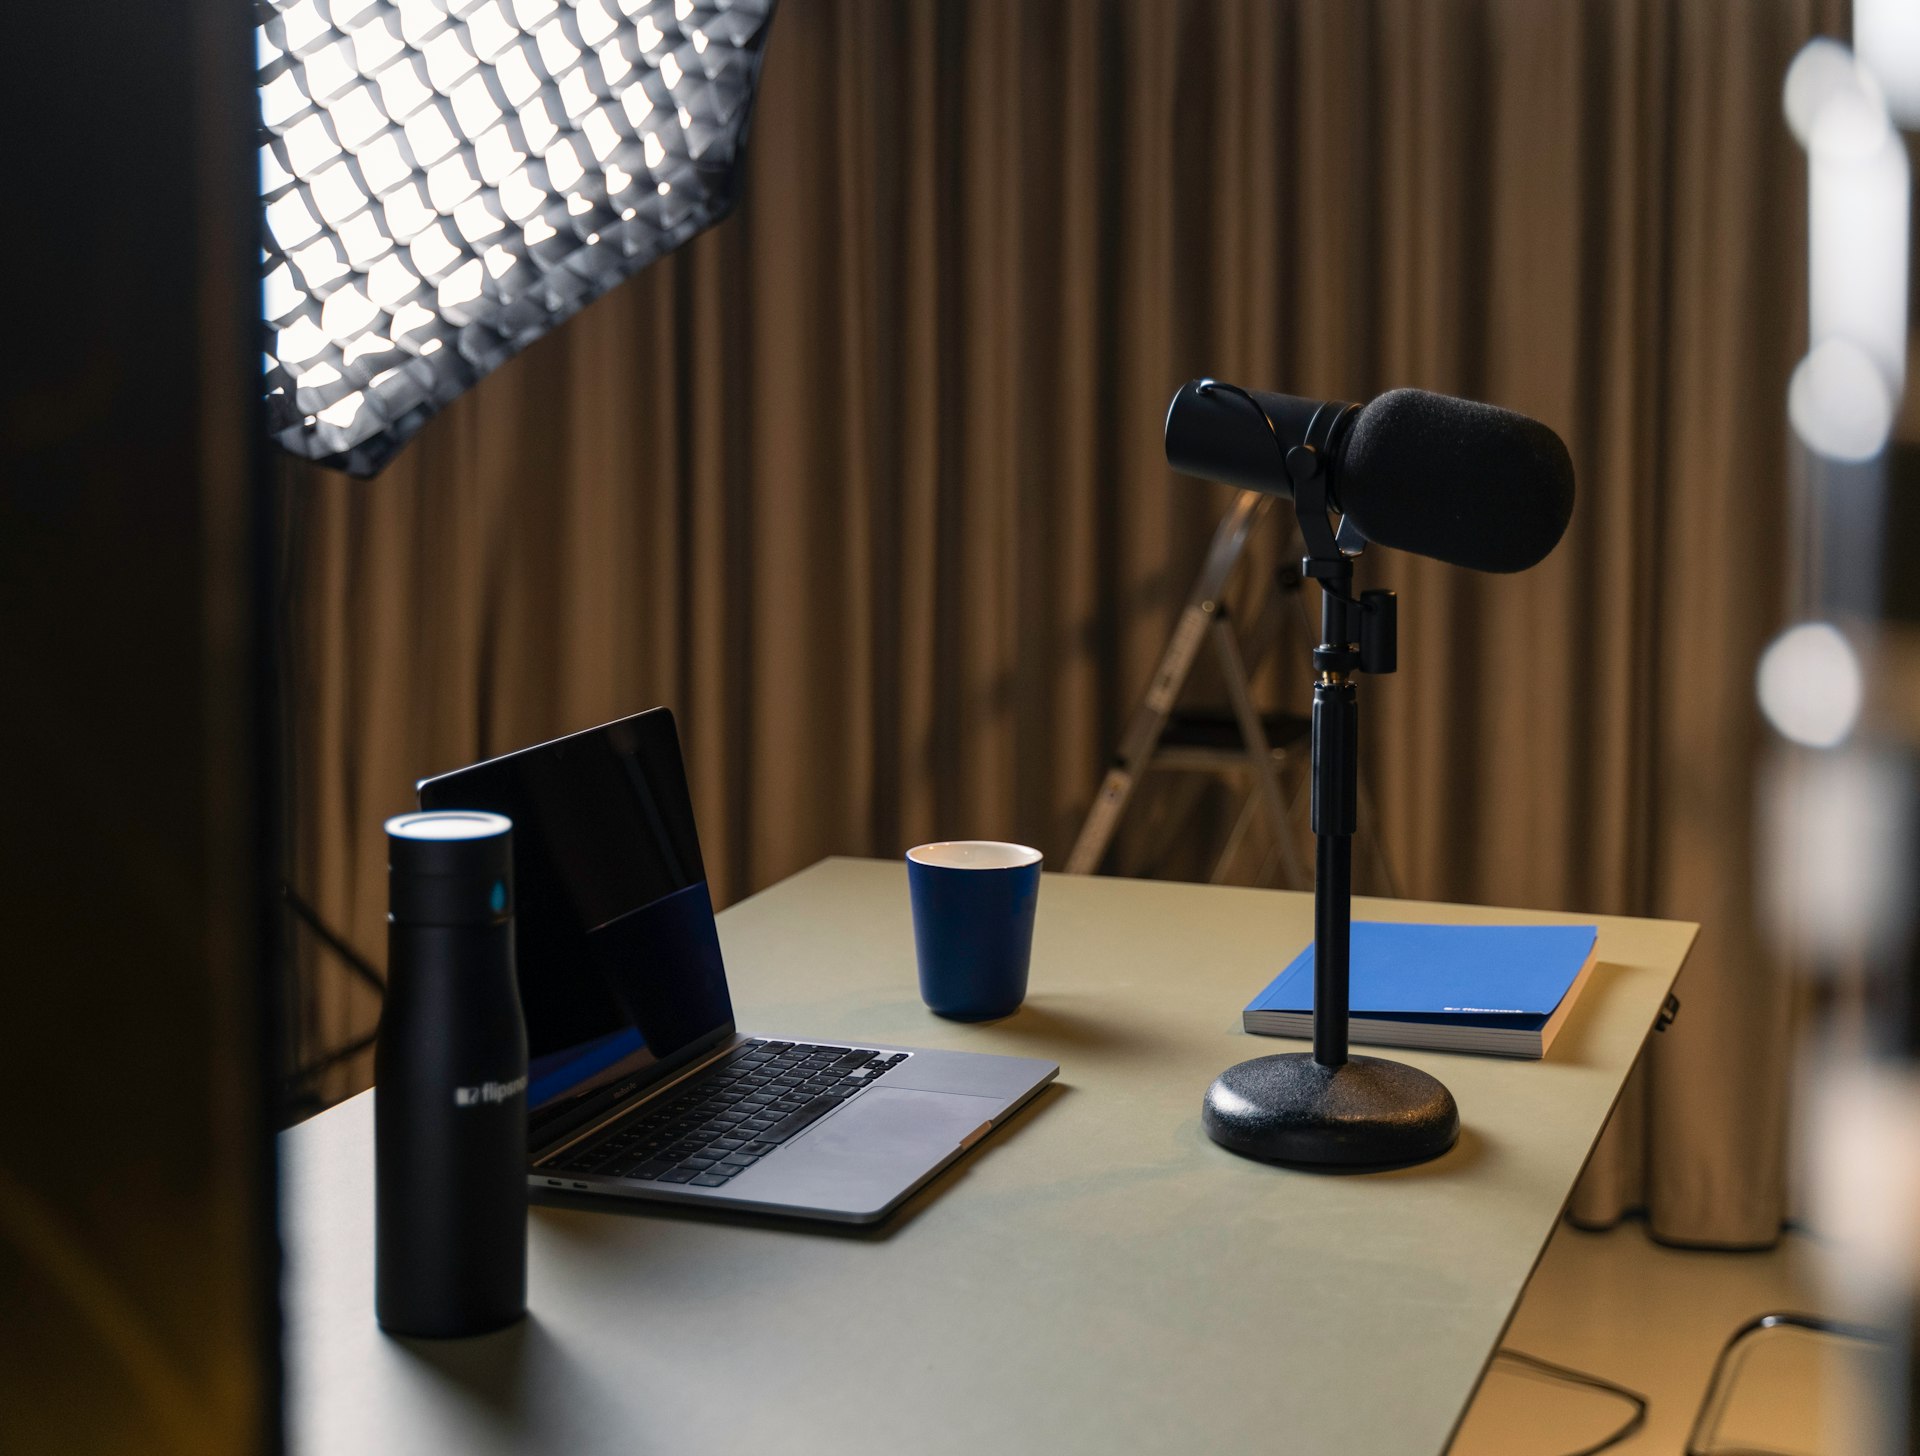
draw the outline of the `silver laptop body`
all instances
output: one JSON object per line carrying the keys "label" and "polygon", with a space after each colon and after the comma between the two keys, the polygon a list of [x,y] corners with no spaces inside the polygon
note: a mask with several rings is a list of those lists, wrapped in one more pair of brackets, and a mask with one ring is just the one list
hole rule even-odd
{"label": "silver laptop body", "polygon": [[881,1042],[742,1034],[735,1028],[674,722],[667,709],[654,710],[419,783],[421,807],[487,809],[515,820],[516,942],[530,1050],[530,1185],[538,1190],[719,1207],[850,1223],[878,1222],[1054,1078],[1058,1064],[1041,1060],[901,1047]]}
{"label": "silver laptop body", "polygon": [[[530,1180],[535,1188],[741,1209],[853,1223],[877,1222],[1001,1123],[1057,1074],[1057,1064],[1041,1060],[899,1047],[884,1043],[734,1036],[694,1067],[626,1103],[591,1128],[535,1150]],[[647,1121],[650,1111],[667,1109],[685,1089],[696,1092],[703,1076],[752,1046],[780,1043],[900,1056],[864,1085],[717,1185],[635,1179],[616,1172],[587,1171],[619,1127]],[[753,1129],[747,1129],[740,1146],[751,1149]]]}

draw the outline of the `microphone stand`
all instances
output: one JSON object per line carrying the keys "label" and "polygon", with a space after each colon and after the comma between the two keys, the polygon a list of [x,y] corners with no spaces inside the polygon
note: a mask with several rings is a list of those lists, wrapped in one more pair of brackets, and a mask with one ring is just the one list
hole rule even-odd
{"label": "microphone stand", "polygon": [[1209,1087],[1202,1122],[1213,1140],[1232,1151],[1268,1161],[1339,1167],[1403,1165],[1437,1157],[1457,1140],[1460,1118],[1452,1095],[1436,1078],[1403,1063],[1348,1053],[1352,841],[1357,828],[1358,754],[1357,672],[1391,673],[1397,665],[1397,613],[1394,593],[1374,589],[1353,597],[1353,561],[1366,544],[1348,521],[1333,529],[1324,464],[1329,444],[1355,405],[1324,405],[1312,419],[1303,444],[1286,451],[1285,462],[1306,554],[1301,569],[1322,586],[1321,643],[1313,652],[1315,679],[1311,724],[1312,824],[1316,836],[1313,1052],[1260,1057],[1229,1068]]}

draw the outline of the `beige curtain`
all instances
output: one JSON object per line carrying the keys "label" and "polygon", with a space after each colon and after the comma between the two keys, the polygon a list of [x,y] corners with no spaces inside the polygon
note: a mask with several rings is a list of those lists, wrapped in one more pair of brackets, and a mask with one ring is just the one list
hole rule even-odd
{"label": "beige curtain", "polygon": [[[931,836],[1013,836],[1062,858],[1228,495],[1167,472],[1158,431],[1174,386],[1198,373],[1335,398],[1409,384],[1490,399],[1551,422],[1573,449],[1581,501],[1564,547],[1532,574],[1492,579],[1381,551],[1364,575],[1403,592],[1402,672],[1365,687],[1367,772],[1402,892],[1420,897],[1696,918],[1704,923],[1676,1026],[1656,1043],[1575,1204],[1589,1222],[1644,1204],[1658,1236],[1731,1245],[1770,1241],[1781,1214],[1786,988],[1754,936],[1749,872],[1756,650],[1780,618],[1787,531],[1783,391],[1803,328],[1803,171],[1777,102],[1793,51],[1845,16],[1817,0],[1329,0],[1030,4],[1014,0],[785,0],[771,37],[743,204],[734,218],[602,301],[459,401],[375,482],[288,469],[296,884],[373,961],[383,952],[382,816],[406,807],[416,777],[662,702],[680,714],[715,895],[723,904],[834,852],[889,854]],[[309,1056],[367,1031],[377,1004],[308,939],[299,1036]],[[331,1095],[366,1083],[364,1056],[330,1073]],[[1278,662],[1264,692],[1283,696],[1299,665]]]}

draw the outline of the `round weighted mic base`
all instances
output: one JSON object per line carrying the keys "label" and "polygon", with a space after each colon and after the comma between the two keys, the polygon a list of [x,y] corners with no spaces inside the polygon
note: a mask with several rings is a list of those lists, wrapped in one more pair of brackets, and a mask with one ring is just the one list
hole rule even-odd
{"label": "round weighted mic base", "polygon": [[1446,1152],[1457,1140],[1460,1124],[1454,1097],[1440,1081],[1414,1067],[1380,1058],[1356,1055],[1337,1067],[1327,1067],[1305,1053],[1264,1056],[1231,1067],[1217,1078],[1206,1095],[1202,1121],[1211,1139],[1233,1152],[1258,1160],[1321,1167],[1380,1167],[1424,1162]]}

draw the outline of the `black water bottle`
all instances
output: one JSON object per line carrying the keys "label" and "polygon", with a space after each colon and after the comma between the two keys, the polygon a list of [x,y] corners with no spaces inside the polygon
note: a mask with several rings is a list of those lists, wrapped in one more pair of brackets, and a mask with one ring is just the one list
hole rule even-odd
{"label": "black water bottle", "polygon": [[526,1303],[527,1042],[515,975],[510,820],[492,813],[449,811],[401,815],[387,821],[390,880],[388,987],[376,1045],[376,1316],[392,1334],[428,1337],[467,1336],[497,1329],[523,1316]]}

